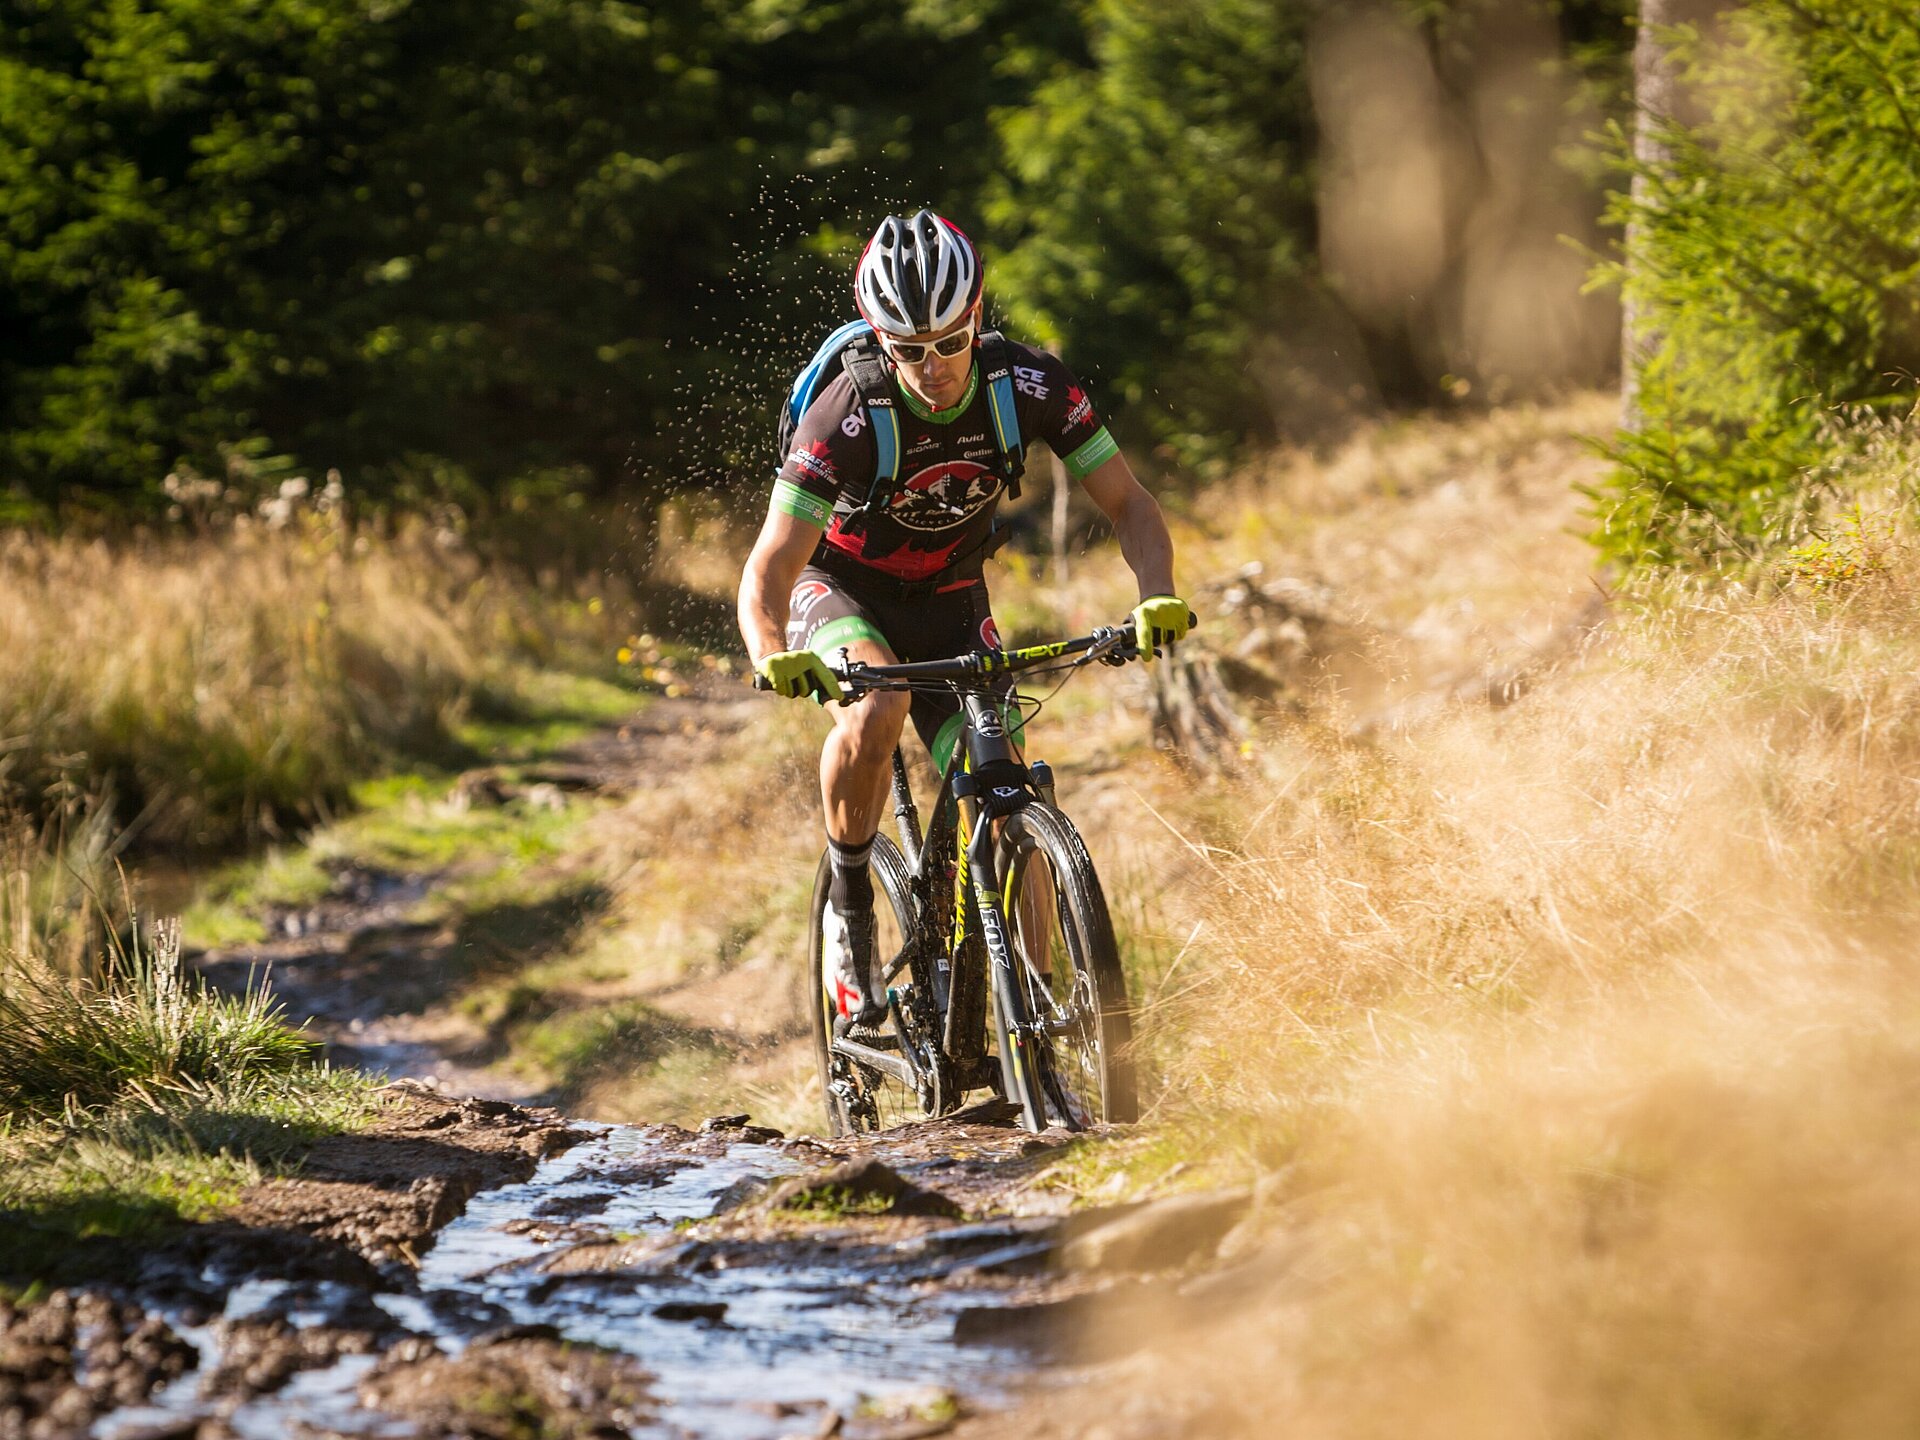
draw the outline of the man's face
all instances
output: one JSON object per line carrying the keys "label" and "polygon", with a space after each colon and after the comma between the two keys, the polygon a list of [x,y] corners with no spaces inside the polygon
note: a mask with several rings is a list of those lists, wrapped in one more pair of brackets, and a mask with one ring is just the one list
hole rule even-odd
{"label": "man's face", "polygon": [[[887,342],[887,350],[892,357],[907,388],[918,398],[936,410],[951,408],[964,394],[974,358],[974,347],[970,342],[954,356],[942,356],[935,347],[940,341],[970,330],[977,334],[980,308],[977,303],[960,320],[940,331]],[[924,346],[920,361],[911,363],[901,358],[894,345]]]}

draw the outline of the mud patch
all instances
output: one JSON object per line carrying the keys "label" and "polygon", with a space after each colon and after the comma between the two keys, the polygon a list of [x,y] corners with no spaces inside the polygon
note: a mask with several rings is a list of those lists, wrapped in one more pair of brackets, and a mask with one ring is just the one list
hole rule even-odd
{"label": "mud patch", "polygon": [[374,1354],[393,1338],[399,1327],[381,1311],[378,1325],[366,1329],[319,1325],[301,1328],[282,1317],[239,1320],[219,1326],[220,1363],[202,1382],[201,1393],[209,1399],[230,1398],[245,1400],[278,1391],[299,1372],[330,1367],[345,1356]]}
{"label": "mud patch", "polygon": [[456,1358],[426,1351],[417,1342],[398,1347],[359,1386],[362,1404],[416,1424],[423,1435],[469,1437],[479,1440],[517,1440],[530,1436],[559,1440],[626,1436],[652,1419],[650,1375],[631,1357],[590,1345],[573,1344],[555,1337],[518,1337],[476,1341]]}
{"label": "mud patch", "polygon": [[453,1101],[419,1085],[400,1083],[387,1090],[389,1111],[367,1131],[320,1140],[303,1155],[296,1175],[252,1187],[218,1221],[195,1226],[150,1258],[141,1275],[146,1286],[163,1288],[169,1279],[188,1294],[217,1300],[226,1287],[257,1274],[289,1281],[334,1280],[369,1289],[390,1289],[404,1280],[439,1230],[462,1213],[474,1193],[531,1178],[539,1163],[588,1137],[556,1113],[479,1099]]}
{"label": "mud patch", "polygon": [[0,1300],[0,1435],[42,1437],[80,1435],[92,1421],[117,1409],[144,1403],[153,1392],[196,1366],[198,1353],[163,1320],[134,1305],[91,1291],[57,1291],[34,1305],[19,1307]]}

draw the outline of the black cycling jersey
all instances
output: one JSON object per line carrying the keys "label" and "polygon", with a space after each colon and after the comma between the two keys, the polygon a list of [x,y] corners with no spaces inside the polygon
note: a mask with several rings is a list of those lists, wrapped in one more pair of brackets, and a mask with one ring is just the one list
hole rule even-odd
{"label": "black cycling jersey", "polygon": [[[904,389],[895,375],[901,449],[894,494],[870,510],[863,525],[849,532],[845,520],[864,502],[876,472],[876,447],[852,381],[843,373],[824,388],[802,418],[774,487],[773,506],[824,528],[823,547],[838,556],[903,581],[929,580],[982,550],[1003,486],[996,466],[999,452],[977,356],[964,398],[949,410],[934,413]],[[1076,378],[1056,356],[1011,341],[1015,403],[1022,437],[1046,441],[1077,480],[1116,454],[1117,447]]]}

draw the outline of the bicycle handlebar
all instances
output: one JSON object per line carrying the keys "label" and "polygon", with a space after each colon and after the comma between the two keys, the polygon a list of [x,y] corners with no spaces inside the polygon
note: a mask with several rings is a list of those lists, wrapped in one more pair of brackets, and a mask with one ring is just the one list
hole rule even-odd
{"label": "bicycle handlebar", "polygon": [[[874,665],[853,660],[843,668],[828,666],[846,693],[842,704],[876,689],[909,689],[916,681],[960,684],[1028,670],[1069,656],[1085,656],[1078,664],[1098,660],[1117,665],[1138,658],[1134,627],[1128,622],[1118,626],[1101,627],[1082,637],[1001,651],[977,652],[941,660]],[[756,671],[752,683],[756,690],[771,690],[770,682]]]}

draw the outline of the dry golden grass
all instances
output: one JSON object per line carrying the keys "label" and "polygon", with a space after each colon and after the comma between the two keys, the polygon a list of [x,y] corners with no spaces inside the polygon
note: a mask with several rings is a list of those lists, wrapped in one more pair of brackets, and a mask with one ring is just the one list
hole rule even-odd
{"label": "dry golden grass", "polygon": [[479,559],[453,535],[419,523],[391,535],[352,527],[336,516],[311,514],[279,527],[244,522],[204,534],[117,542],[53,539],[17,532],[0,538],[0,775],[33,804],[49,784],[112,785],[123,823],[141,827],[148,838],[217,844],[311,818],[339,799],[348,782],[395,758],[445,747],[450,718],[492,684],[504,691],[507,665],[546,658],[569,640],[589,640],[609,653],[632,616],[616,596],[543,594]]}
{"label": "dry golden grass", "polygon": [[[1651,593],[1617,604],[1608,632],[1513,707],[1442,703],[1401,724],[1361,729],[1339,696],[1269,730],[1237,791],[1171,799],[1162,810],[1186,847],[1194,916],[1176,982],[1158,986],[1148,1025],[1164,1074],[1155,1114],[1203,1174],[1263,1180],[1256,1226],[1236,1240],[1254,1283],[1238,1304],[1187,1321],[1105,1381],[1113,1412],[1098,1427],[1055,1419],[1051,1433],[1107,1436],[1905,1436],[1920,1422],[1920,1381],[1906,1358],[1920,1340],[1920,984],[1911,959],[1920,929],[1920,558],[1901,526],[1881,521],[1837,568],[1824,553],[1783,588]],[[1304,569],[1348,551],[1353,520],[1328,511],[1268,557]],[[1396,585],[1439,599],[1430,566],[1354,591],[1370,614],[1407,614]],[[1361,516],[1384,545],[1418,554],[1413,496]],[[1889,494],[1920,448],[1910,434],[1881,454]],[[1533,592],[1577,594],[1577,577],[1547,575]],[[1478,526],[1500,547],[1499,516],[1483,508]],[[1433,566],[1474,564],[1435,544]]]}

